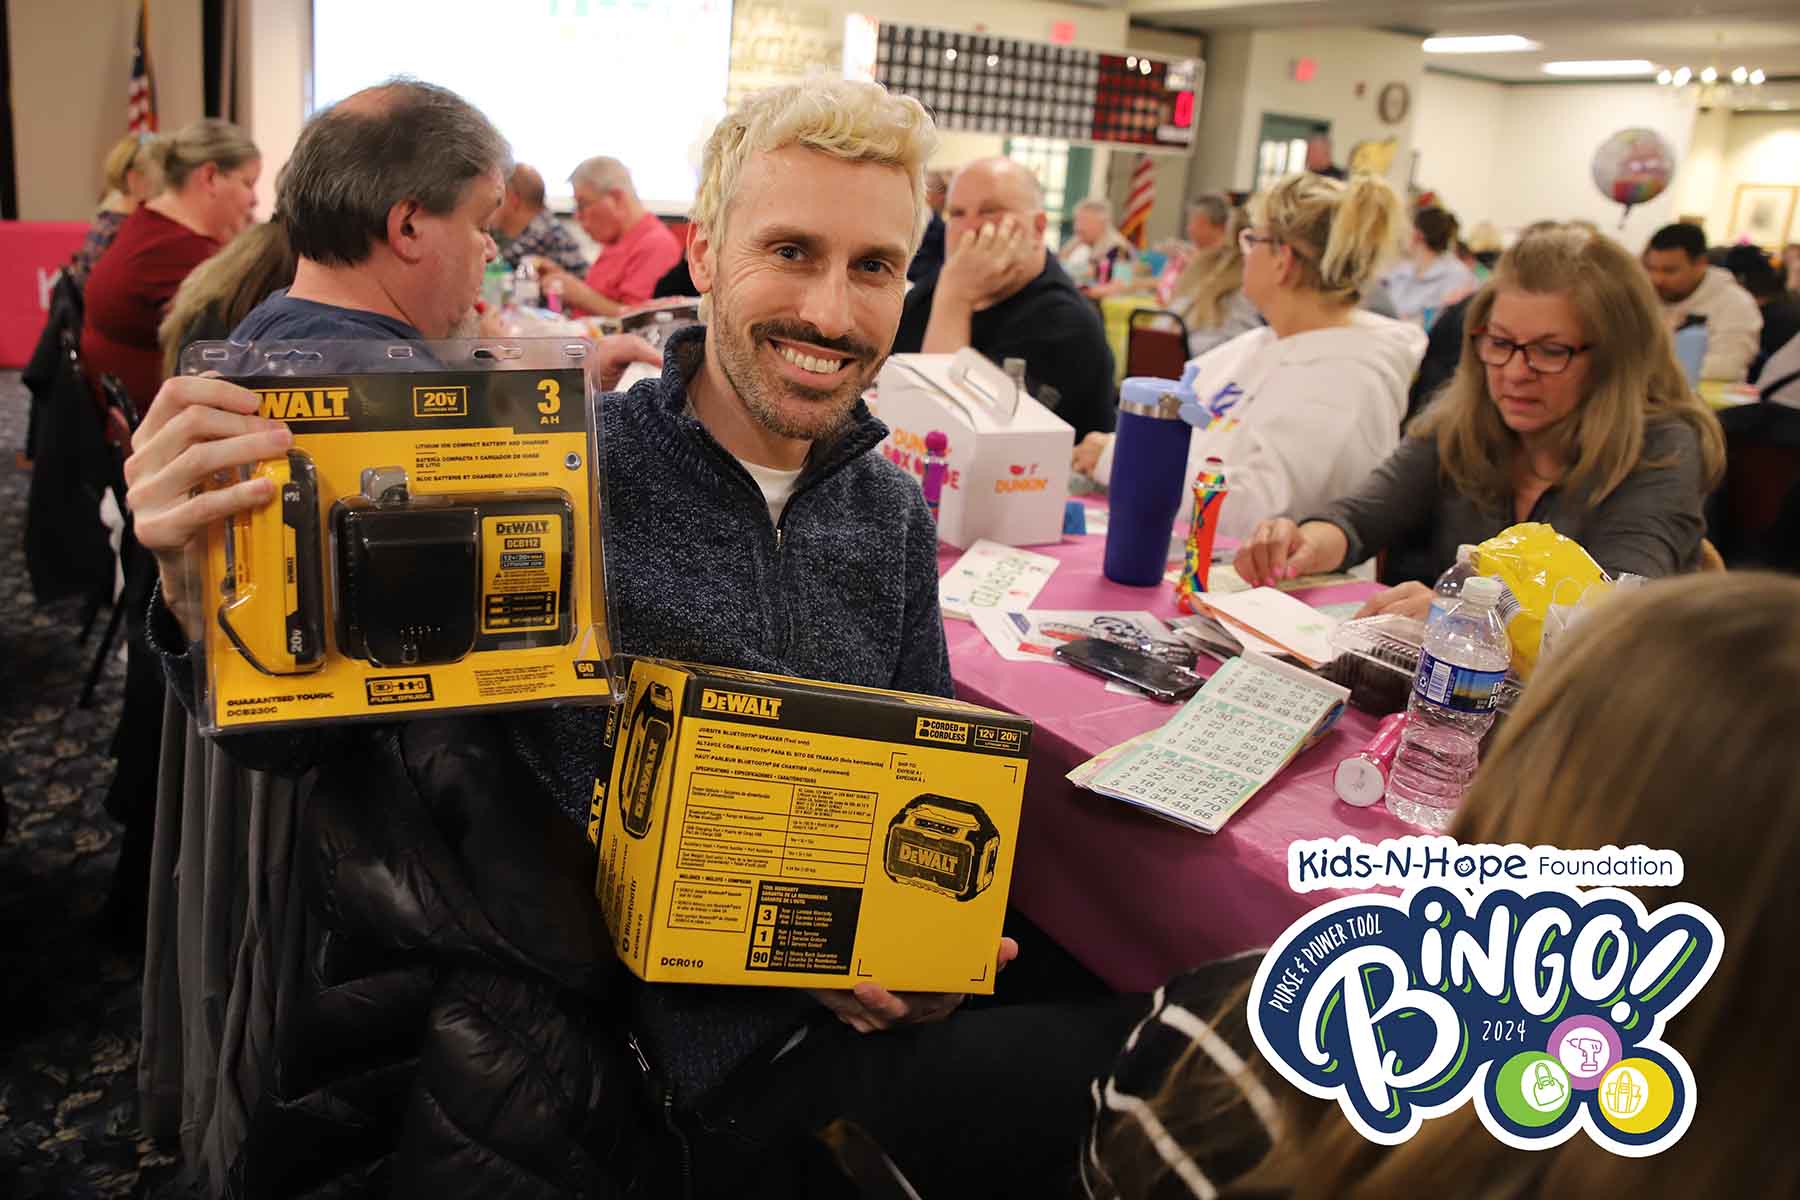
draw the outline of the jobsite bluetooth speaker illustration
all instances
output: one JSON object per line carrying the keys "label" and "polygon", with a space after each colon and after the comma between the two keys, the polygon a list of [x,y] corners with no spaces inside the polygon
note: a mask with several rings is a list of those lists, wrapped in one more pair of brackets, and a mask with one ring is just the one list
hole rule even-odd
{"label": "jobsite bluetooth speaker illustration", "polygon": [[884,859],[885,872],[894,881],[927,890],[964,902],[975,898],[993,882],[1000,844],[998,829],[978,804],[934,794],[922,794],[905,805],[889,824]]}
{"label": "jobsite bluetooth speaker illustration", "polygon": [[648,832],[659,773],[669,751],[674,715],[673,690],[659,682],[651,682],[638,697],[629,723],[627,754],[619,792],[619,801],[622,825],[629,836],[640,839]]}

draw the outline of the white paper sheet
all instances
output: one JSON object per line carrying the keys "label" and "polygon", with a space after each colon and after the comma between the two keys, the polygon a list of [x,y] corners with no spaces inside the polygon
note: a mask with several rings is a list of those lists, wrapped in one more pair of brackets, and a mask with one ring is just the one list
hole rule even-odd
{"label": "white paper sheet", "polygon": [[944,616],[971,621],[973,611],[980,608],[1027,610],[1059,564],[1054,557],[982,539],[975,542],[940,580],[940,603]]}
{"label": "white paper sheet", "polygon": [[1268,642],[1272,642],[1310,666],[1320,666],[1336,656],[1327,639],[1337,620],[1274,588],[1260,587],[1245,592],[1230,594],[1208,593],[1204,598],[1205,606],[1235,629],[1243,629]]}

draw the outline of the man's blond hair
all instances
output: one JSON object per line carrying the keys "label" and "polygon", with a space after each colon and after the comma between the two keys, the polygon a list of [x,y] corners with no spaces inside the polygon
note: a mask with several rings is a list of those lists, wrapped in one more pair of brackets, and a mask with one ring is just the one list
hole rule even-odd
{"label": "man's blond hair", "polygon": [[908,254],[917,249],[928,211],[925,199],[924,168],[939,141],[932,118],[914,98],[891,94],[878,84],[822,77],[754,93],[715,127],[704,148],[701,183],[690,216],[695,223],[710,229],[715,239],[722,235],[739,174],[752,153],[769,153],[795,144],[847,161],[899,167],[906,173],[913,193],[915,220]]}

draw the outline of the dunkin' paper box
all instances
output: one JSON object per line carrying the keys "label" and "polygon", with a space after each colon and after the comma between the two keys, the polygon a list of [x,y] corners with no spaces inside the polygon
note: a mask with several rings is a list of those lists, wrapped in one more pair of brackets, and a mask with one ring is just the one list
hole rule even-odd
{"label": "dunkin' paper box", "polygon": [[940,540],[962,549],[983,538],[1013,546],[1053,543],[1061,539],[1074,435],[1072,427],[1038,402],[977,351],[967,348],[953,355],[906,354],[890,356],[879,377],[880,416],[891,430],[881,450],[893,461],[916,475],[923,476],[926,434],[941,430],[948,438],[947,465],[941,496],[938,524]]}
{"label": "dunkin' paper box", "polygon": [[588,831],[599,848],[597,892],[620,959],[644,980],[843,989],[868,980],[893,990],[991,993],[1014,858],[1031,731],[1030,720],[945,699],[648,659],[632,659],[624,703],[611,711]]}

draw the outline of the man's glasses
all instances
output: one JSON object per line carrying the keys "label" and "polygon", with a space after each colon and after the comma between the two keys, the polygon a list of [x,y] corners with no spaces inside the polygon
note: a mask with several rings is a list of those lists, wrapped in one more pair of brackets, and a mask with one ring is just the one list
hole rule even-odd
{"label": "man's glasses", "polygon": [[1477,356],[1484,364],[1498,368],[1507,366],[1515,354],[1523,352],[1528,368],[1539,374],[1558,374],[1567,370],[1574,357],[1592,349],[1591,345],[1573,346],[1547,341],[1522,343],[1491,334],[1483,330],[1474,334],[1472,338]]}

